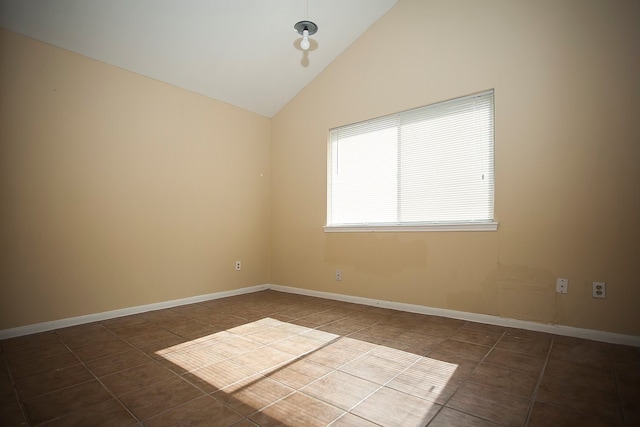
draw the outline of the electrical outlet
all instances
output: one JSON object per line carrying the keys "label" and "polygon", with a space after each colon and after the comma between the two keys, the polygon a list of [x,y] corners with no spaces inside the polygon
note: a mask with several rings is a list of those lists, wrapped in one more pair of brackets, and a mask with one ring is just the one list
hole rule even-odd
{"label": "electrical outlet", "polygon": [[602,299],[606,297],[606,283],[604,282],[593,282],[592,294],[593,298],[602,298]]}
{"label": "electrical outlet", "polygon": [[342,279],[342,271],[339,269],[338,268],[335,272],[335,280],[337,281],[341,281]]}
{"label": "electrical outlet", "polygon": [[235,269],[236,271],[240,271],[241,269],[241,261],[239,260],[235,262]]}
{"label": "electrical outlet", "polygon": [[566,294],[568,291],[568,279],[562,278],[558,278],[556,284],[556,292],[559,293]]}

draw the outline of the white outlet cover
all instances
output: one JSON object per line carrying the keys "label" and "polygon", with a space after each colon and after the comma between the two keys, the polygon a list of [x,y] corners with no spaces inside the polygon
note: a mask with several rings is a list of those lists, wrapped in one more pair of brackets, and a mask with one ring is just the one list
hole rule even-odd
{"label": "white outlet cover", "polygon": [[604,299],[606,296],[606,283],[604,282],[593,282],[593,287],[592,294],[593,298],[597,298]]}
{"label": "white outlet cover", "polygon": [[559,293],[566,294],[568,291],[568,279],[562,278],[558,278],[556,284],[556,292]]}

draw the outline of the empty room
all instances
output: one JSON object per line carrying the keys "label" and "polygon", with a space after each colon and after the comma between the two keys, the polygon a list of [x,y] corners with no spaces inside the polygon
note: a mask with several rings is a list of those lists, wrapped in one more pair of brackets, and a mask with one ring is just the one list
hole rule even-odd
{"label": "empty room", "polygon": [[640,6],[638,0],[0,0],[0,426],[636,426],[640,424]]}

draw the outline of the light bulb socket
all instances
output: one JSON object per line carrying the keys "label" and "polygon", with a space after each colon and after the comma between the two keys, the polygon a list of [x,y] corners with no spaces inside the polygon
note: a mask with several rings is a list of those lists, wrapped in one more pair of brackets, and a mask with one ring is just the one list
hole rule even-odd
{"label": "light bulb socket", "polygon": [[314,23],[310,21],[301,21],[297,22],[294,26],[294,29],[301,35],[303,35],[303,33],[306,29],[308,31],[308,35],[312,35],[316,33],[318,29],[318,26]]}

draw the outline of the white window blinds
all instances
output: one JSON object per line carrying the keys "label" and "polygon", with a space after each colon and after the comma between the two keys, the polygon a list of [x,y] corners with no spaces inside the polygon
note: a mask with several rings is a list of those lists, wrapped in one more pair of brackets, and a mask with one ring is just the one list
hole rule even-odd
{"label": "white window blinds", "polygon": [[474,224],[493,223],[494,179],[494,95],[493,90],[447,101],[330,130],[328,173],[328,205],[327,226],[382,226]]}

